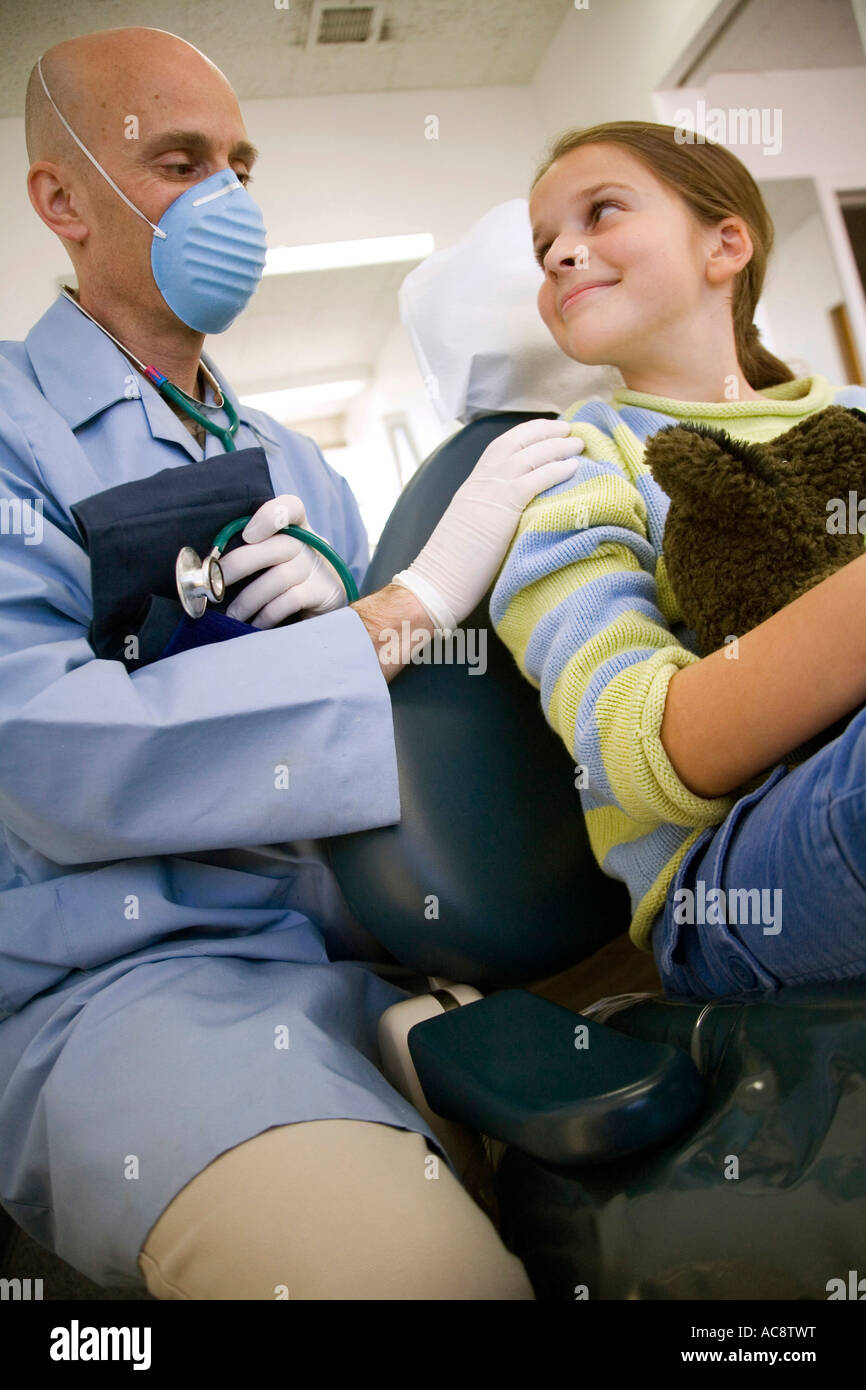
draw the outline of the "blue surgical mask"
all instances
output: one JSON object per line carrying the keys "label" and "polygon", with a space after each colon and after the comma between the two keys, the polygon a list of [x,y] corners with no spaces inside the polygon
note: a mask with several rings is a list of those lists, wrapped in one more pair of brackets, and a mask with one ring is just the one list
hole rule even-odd
{"label": "blue surgical mask", "polygon": [[249,302],[261,279],[266,257],[266,233],[260,209],[231,169],[220,170],[187,190],[171,203],[156,225],[151,222],[118,187],[71,128],[49,94],[38,59],[38,70],[45,93],[71,137],[123,201],[152,228],[151,265],[155,282],[167,305],[181,321],[200,333],[219,333],[228,328]]}

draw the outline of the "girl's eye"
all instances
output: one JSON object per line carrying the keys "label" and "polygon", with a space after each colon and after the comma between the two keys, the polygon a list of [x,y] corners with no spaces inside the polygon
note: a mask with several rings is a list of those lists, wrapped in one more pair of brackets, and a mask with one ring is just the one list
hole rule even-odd
{"label": "girl's eye", "polygon": [[619,205],[609,200],[602,200],[591,204],[589,223],[592,225],[597,221],[596,213],[601,209],[606,208],[615,208]]}
{"label": "girl's eye", "polygon": [[[591,227],[598,221],[597,213],[604,208],[611,208],[618,209],[620,205],[610,200],[601,200],[591,204],[588,222]],[[552,243],[547,243],[539,247],[535,255],[535,259],[540,268],[544,271],[544,259]]]}

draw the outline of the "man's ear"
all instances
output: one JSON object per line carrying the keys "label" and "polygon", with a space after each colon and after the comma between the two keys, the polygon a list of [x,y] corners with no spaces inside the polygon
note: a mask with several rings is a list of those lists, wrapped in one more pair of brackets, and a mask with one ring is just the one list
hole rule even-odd
{"label": "man's ear", "polygon": [[83,217],[79,198],[69,172],[61,165],[48,161],[38,161],[29,168],[27,180],[28,195],[35,211],[50,231],[64,240],[81,244],[88,235],[89,228]]}

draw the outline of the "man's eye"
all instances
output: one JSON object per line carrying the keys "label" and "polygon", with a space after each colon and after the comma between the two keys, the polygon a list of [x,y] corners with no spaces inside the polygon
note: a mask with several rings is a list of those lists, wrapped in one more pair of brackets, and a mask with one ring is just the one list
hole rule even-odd
{"label": "man's eye", "polygon": [[236,171],[236,176],[241,184],[246,188],[253,180],[253,176],[247,172]]}

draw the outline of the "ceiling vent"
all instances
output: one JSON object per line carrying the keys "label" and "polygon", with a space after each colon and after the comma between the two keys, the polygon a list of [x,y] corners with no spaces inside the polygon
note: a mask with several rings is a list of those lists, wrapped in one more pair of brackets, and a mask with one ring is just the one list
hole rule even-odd
{"label": "ceiling vent", "polygon": [[327,45],[360,44],[374,44],[381,39],[384,20],[384,4],[363,4],[339,3],[334,0],[315,0],[311,17],[307,48],[314,48]]}

